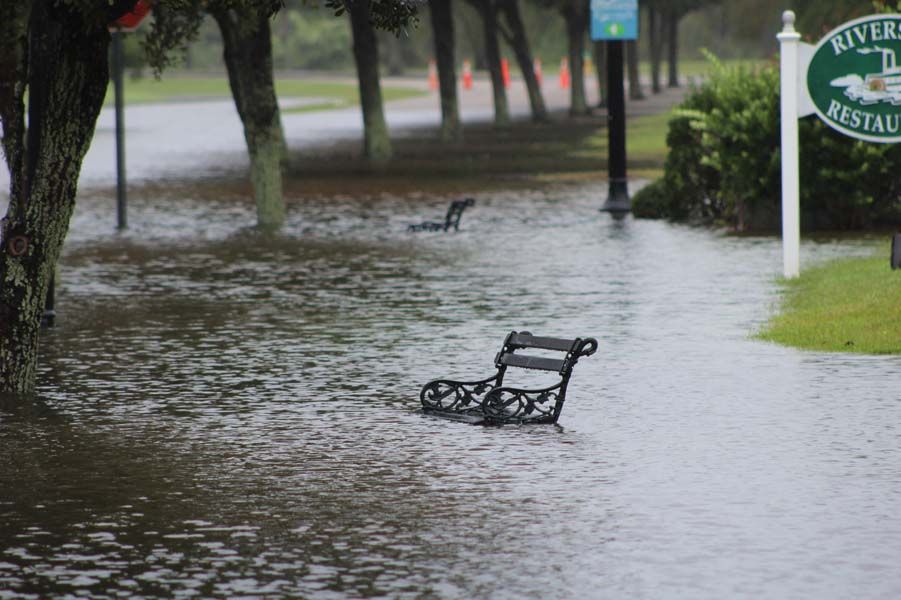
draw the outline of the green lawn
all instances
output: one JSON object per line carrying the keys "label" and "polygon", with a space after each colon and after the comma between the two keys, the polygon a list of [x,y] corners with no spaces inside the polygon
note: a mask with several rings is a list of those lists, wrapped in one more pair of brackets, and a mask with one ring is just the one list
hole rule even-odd
{"label": "green lawn", "polygon": [[[711,70],[711,62],[702,58],[696,59],[680,60],[678,64],[678,73],[681,78],[703,79]],[[745,65],[749,67],[760,67],[770,62],[764,59],[741,60],[737,59],[725,59],[722,63],[730,66]],[[543,70],[545,77],[556,78],[559,74],[559,65],[555,64],[546,65]],[[639,72],[643,78],[650,78],[651,72],[650,62],[642,61],[639,66]],[[668,74],[668,64],[664,61],[661,70],[661,78],[664,85],[666,85]],[[595,72],[593,63],[587,69],[593,76]]]}
{"label": "green lawn", "polygon": [[[159,80],[153,78],[127,79],[124,84],[126,104],[228,98],[232,98],[227,79],[223,77],[171,77]],[[323,102],[318,102],[312,105],[291,109],[285,112],[294,112],[353,106],[359,103],[357,84],[293,79],[276,79],[276,91],[279,97],[284,99],[293,97],[310,98],[322,98]],[[394,100],[422,95],[426,92],[410,88],[386,86],[382,88],[384,101]],[[110,104],[113,100],[112,85],[107,94],[106,102]]]}
{"label": "green lawn", "polygon": [[[655,180],[663,176],[663,165],[667,153],[666,138],[671,111],[660,114],[630,118],[627,123],[627,151],[629,176]],[[584,142],[569,153],[570,157],[580,159],[593,158],[606,161],[608,141],[608,130],[603,128],[587,138]]]}
{"label": "green lawn", "polygon": [[[678,72],[681,77],[701,78],[707,75],[711,69],[711,62],[705,59],[692,59],[688,60],[680,60],[678,64]],[[744,60],[734,59],[727,59],[722,61],[723,65],[734,66],[743,65],[749,67],[760,67],[768,63],[763,59]],[[649,62],[642,62],[640,65],[640,72],[643,76],[650,77],[651,71]],[[664,62],[661,71],[661,76],[665,82],[668,75],[668,65]]]}
{"label": "green lawn", "polygon": [[[143,103],[225,98],[231,97],[227,79],[223,76],[203,77],[195,76],[170,75],[159,81],[150,76],[139,79],[125,78],[125,103]],[[351,106],[358,104],[359,100],[356,83],[340,83],[325,81],[312,81],[290,78],[281,78],[276,80],[276,91],[280,98],[299,97],[308,97],[324,98],[323,102],[310,106],[293,109],[289,112]],[[680,61],[680,75],[694,77],[704,75],[710,68],[709,62],[702,60]],[[382,88],[384,100],[401,99],[425,94],[426,92],[411,88],[386,86]],[[650,71],[648,63],[643,63],[641,67],[643,75],[648,75]],[[114,100],[111,85],[106,98],[108,104]],[[555,71],[553,67],[546,71],[548,76],[554,76]],[[758,64],[763,61],[743,61]]]}
{"label": "green lawn", "polygon": [[668,123],[672,116],[671,111],[659,114],[639,117],[629,120],[627,124],[627,151],[630,159],[637,161],[659,161],[661,166],[667,152],[666,137],[668,130]]}
{"label": "green lawn", "polygon": [[799,278],[783,282],[785,294],[782,312],[771,319],[764,330],[755,336],[761,339],[808,350],[853,352],[871,354],[901,354],[901,271],[891,271],[889,264],[887,247],[882,247],[873,258],[841,260],[804,271]]}

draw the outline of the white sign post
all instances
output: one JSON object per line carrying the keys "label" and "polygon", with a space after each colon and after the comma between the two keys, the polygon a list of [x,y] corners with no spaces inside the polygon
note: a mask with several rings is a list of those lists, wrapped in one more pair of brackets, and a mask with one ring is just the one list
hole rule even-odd
{"label": "white sign post", "polygon": [[782,182],[782,227],[783,249],[783,273],[785,278],[793,278],[799,276],[800,262],[800,219],[799,146],[798,123],[799,54],[798,47],[802,36],[794,29],[795,13],[786,10],[783,14],[783,31],[776,36],[780,43],[781,140]]}
{"label": "white sign post", "polygon": [[780,43],[780,70],[782,189],[783,272],[785,278],[798,277],[800,268],[800,209],[799,152],[798,119],[812,114],[816,111],[806,81],[808,68],[815,49],[812,45],[801,42],[801,35],[794,29],[795,13],[789,10],[783,13],[783,31],[776,36]]}

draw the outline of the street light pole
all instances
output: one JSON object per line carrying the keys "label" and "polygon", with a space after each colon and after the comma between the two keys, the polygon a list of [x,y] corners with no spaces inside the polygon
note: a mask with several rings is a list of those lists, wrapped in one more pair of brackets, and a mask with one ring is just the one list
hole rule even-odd
{"label": "street light pole", "polygon": [[607,43],[608,135],[608,170],[609,186],[608,197],[601,210],[613,213],[626,213],[631,211],[631,204],[628,189],[626,174],[626,120],[623,57],[623,40],[612,40]]}

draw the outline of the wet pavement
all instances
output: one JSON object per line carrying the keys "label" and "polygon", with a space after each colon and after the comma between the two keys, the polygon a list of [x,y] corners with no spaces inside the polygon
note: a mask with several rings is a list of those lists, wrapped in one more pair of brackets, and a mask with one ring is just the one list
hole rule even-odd
{"label": "wet pavement", "polygon": [[[901,358],[800,352],[751,339],[779,301],[780,246],[774,240],[601,214],[606,184],[555,185],[479,194],[457,234],[407,233],[406,225],[442,216],[451,197],[438,193],[289,196],[289,220],[282,235],[266,238],[247,229],[255,214],[242,189],[208,181],[157,182],[132,191],[129,231],[112,230],[112,191],[108,182],[82,191],[61,265],[58,327],[43,335],[39,390],[36,399],[0,401],[0,598],[143,597],[564,599],[579,598],[893,598],[901,594],[901,516]],[[429,379],[450,375],[487,375],[503,336],[512,329],[557,336],[595,336],[601,350],[576,366],[559,426],[483,428],[427,417],[418,412],[418,388]],[[871,252],[866,241],[803,241],[805,262]]]}

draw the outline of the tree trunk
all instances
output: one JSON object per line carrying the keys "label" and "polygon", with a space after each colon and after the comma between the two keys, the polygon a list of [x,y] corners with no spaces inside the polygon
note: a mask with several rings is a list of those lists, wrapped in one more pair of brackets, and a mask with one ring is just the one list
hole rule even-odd
{"label": "tree trunk", "polygon": [[666,42],[668,50],[668,87],[672,88],[676,88],[680,87],[678,72],[678,26],[680,17],[676,12],[667,10],[665,27],[666,29]]}
{"label": "tree trunk", "polygon": [[224,46],[224,58],[235,104],[242,122],[251,165],[251,180],[256,202],[258,227],[267,230],[276,230],[283,225],[285,218],[285,205],[282,192],[282,165],[287,153],[274,84],[272,60],[271,35],[268,16],[253,9],[241,10],[216,9],[211,11],[220,28]]}
{"label": "tree trunk", "polygon": [[544,122],[548,120],[547,111],[539,83],[535,74],[533,59],[520,11],[519,0],[503,0],[500,7],[504,14],[510,29],[509,34],[505,36],[515,55],[527,88],[533,121]]}
{"label": "tree trunk", "polygon": [[430,15],[434,41],[439,82],[442,122],[440,134],[443,141],[452,142],[460,142],[463,138],[463,129],[460,117],[456,83],[454,25],[451,7],[451,0],[430,0]]}
{"label": "tree trunk", "polygon": [[[6,104],[8,97],[3,98],[4,146],[12,177],[10,203],[3,227],[0,249],[0,391],[24,394],[33,392],[36,381],[39,329],[49,283],[62,248],[74,207],[81,162],[90,144],[109,81],[108,56],[110,37],[105,25],[88,22],[69,4],[37,1],[30,16],[30,43],[27,62],[23,53],[14,59],[14,72],[23,75],[28,64],[28,129],[8,110],[24,100],[25,82],[21,78],[14,87],[12,105]],[[27,9],[27,2],[4,8],[0,12],[5,17],[8,10]],[[0,32],[6,34],[9,23],[3,23]],[[2,78],[6,84],[9,71],[4,71]],[[12,39],[4,35],[4,46]]]}
{"label": "tree trunk", "polygon": [[500,46],[498,40],[497,7],[494,0],[474,0],[474,6],[479,12],[482,18],[485,47],[485,56],[492,84],[495,120],[495,125],[499,127],[505,127],[510,125],[511,121],[508,102],[502,74]]}
{"label": "tree trunk", "polygon": [[661,26],[661,18],[660,11],[656,4],[653,3],[648,6],[648,26],[649,32],[648,36],[651,72],[651,80],[652,92],[656,94],[662,92],[661,77],[661,71],[663,40],[663,30]]}
{"label": "tree trunk", "polygon": [[568,40],[568,53],[571,78],[571,94],[570,115],[583,115],[589,112],[585,93],[583,61],[584,41],[588,23],[588,3],[584,0],[569,0],[563,7],[562,11],[565,20]]}
{"label": "tree trunk", "polygon": [[627,59],[629,88],[629,97],[633,100],[640,100],[645,98],[640,81],[639,60],[639,49],[637,40],[629,40],[625,42]]}
{"label": "tree trunk", "polygon": [[606,42],[602,41],[594,41],[592,44],[595,64],[599,96],[598,106],[601,108],[607,107],[607,101],[609,93],[607,88],[608,84],[607,77],[607,64],[606,55],[607,49]]}
{"label": "tree trunk", "polygon": [[360,96],[364,125],[364,155],[374,167],[384,166],[391,158],[393,151],[384,112],[379,73],[379,61],[377,40],[374,29],[370,21],[370,8],[368,2],[349,2],[347,6],[350,17],[353,40],[353,52],[357,70]]}
{"label": "tree trunk", "polygon": [[22,2],[10,2],[0,4],[0,125],[2,129],[3,152],[10,172],[11,188],[10,192],[12,197],[18,197],[21,193],[18,187],[23,182],[24,148],[21,143],[25,132],[25,114],[24,91],[27,75],[28,26],[31,10],[31,1],[27,0]]}

